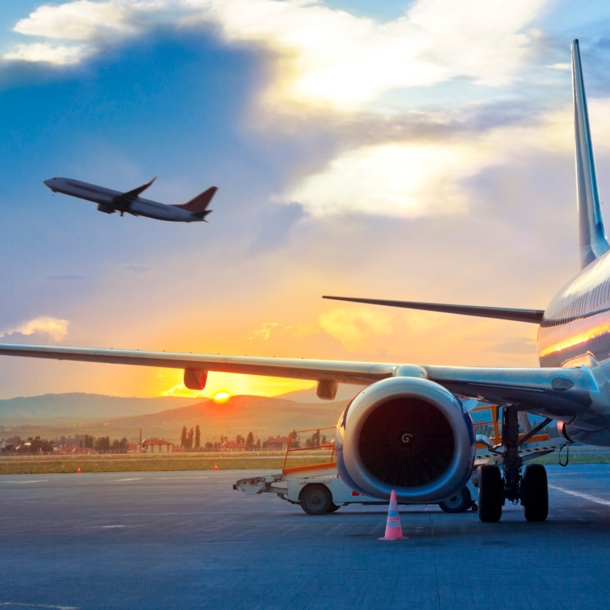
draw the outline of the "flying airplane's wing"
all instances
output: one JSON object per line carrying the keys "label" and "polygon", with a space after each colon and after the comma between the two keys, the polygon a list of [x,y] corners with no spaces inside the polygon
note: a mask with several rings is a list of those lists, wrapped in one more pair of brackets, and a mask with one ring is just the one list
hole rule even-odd
{"label": "flying airplane's wing", "polygon": [[153,184],[157,177],[154,177],[151,181],[145,184],[130,191],[121,194],[119,197],[122,201],[132,201],[136,199],[143,192]]}
{"label": "flying airplane's wing", "polygon": [[332,296],[322,296],[326,299],[386,306],[456,314],[507,320],[540,324],[544,315],[544,310],[521,309],[447,304],[420,302],[373,299]]}
{"label": "flying airplane's wing", "polygon": [[185,385],[193,389],[204,389],[206,374],[210,371],[312,380],[318,382],[318,395],[322,398],[334,399],[337,383],[368,385],[388,377],[413,377],[426,378],[461,396],[483,399],[498,404],[512,404],[534,413],[542,413],[558,418],[575,415],[586,410],[591,404],[591,393],[597,387],[588,368],[568,369],[546,368],[518,369],[424,366],[382,363],[316,360],[143,351],[71,347],[0,344],[0,355],[172,368],[185,369]]}

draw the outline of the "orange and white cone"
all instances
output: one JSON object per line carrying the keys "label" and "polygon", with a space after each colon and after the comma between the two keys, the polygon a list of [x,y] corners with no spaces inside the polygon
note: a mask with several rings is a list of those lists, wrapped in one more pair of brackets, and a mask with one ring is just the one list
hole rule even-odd
{"label": "orange and white cone", "polygon": [[404,540],[409,539],[403,536],[403,534],[398,509],[396,493],[393,489],[391,493],[388,515],[386,527],[385,536],[378,539],[387,541],[396,540]]}
{"label": "orange and white cone", "polygon": [[218,471],[218,466],[216,463],[214,466],[214,470],[217,471]]}
{"label": "orange and white cone", "polygon": [[77,474],[81,474],[81,469],[79,465],[77,469]]}

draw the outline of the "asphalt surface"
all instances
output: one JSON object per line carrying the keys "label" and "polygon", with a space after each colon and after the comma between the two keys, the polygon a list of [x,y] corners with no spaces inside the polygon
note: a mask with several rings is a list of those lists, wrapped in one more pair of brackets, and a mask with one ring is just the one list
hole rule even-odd
{"label": "asphalt surface", "polygon": [[549,467],[551,513],[546,524],[526,523],[518,506],[507,506],[500,524],[482,524],[475,513],[447,515],[434,506],[400,508],[406,541],[382,542],[386,513],[381,507],[346,507],[332,515],[313,517],[271,495],[247,496],[231,489],[234,481],[251,473],[223,471],[32,475],[0,476],[0,610],[23,608],[143,609],[196,608],[316,608],[515,609],[609,608],[610,604],[610,465],[577,465],[567,468]]}

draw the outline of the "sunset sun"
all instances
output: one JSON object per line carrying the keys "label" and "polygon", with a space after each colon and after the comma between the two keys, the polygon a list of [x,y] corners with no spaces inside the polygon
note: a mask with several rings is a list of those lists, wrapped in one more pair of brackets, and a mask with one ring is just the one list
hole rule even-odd
{"label": "sunset sun", "polygon": [[212,399],[217,403],[224,403],[228,401],[231,397],[230,393],[226,391],[219,391],[212,396]]}

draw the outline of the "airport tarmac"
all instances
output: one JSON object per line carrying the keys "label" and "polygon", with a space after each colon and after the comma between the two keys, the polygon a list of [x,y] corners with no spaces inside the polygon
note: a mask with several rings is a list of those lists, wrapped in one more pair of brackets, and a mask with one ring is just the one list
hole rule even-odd
{"label": "airport tarmac", "polygon": [[607,608],[610,604],[610,465],[577,465],[566,468],[549,467],[551,510],[546,524],[526,523],[518,506],[507,505],[500,524],[482,524],[474,512],[449,516],[435,506],[401,508],[403,529],[410,540],[389,543],[377,540],[384,533],[386,510],[379,507],[346,506],[334,514],[314,518],[272,495],[248,496],[231,488],[234,481],[250,474],[243,471],[158,472],[89,474],[15,475],[0,477],[0,609],[35,608],[131,609],[328,608],[516,609]]}

